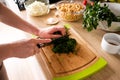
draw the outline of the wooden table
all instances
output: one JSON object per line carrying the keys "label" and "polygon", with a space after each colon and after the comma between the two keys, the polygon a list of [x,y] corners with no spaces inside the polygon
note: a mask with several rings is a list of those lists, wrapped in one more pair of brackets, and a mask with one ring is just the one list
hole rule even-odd
{"label": "wooden table", "polygon": [[[89,77],[85,80],[120,80],[120,67],[119,69],[120,63],[120,55],[111,55],[105,52],[101,47],[101,42],[102,38],[105,33],[110,33],[105,31],[104,31],[100,29],[94,30],[92,32],[88,32],[88,31],[82,28],[82,22],[81,20],[77,22],[66,22],[61,20],[57,25],[60,25],[65,23],[69,23],[76,32],[84,39],[87,43],[88,44],[95,49],[97,55],[102,56],[108,63],[108,65],[103,69],[90,77]],[[5,62],[5,66],[7,70],[8,76],[10,80],[50,80],[46,78],[46,75],[44,75],[43,69],[40,67],[45,65],[42,64],[42,62],[43,61],[39,62],[41,60],[39,60],[35,57],[39,55],[35,55],[35,56],[30,57],[26,59],[20,59],[16,58],[8,59],[3,62]],[[37,26],[38,27],[42,28],[47,27],[52,25],[46,25],[46,20],[50,17],[55,17],[55,10],[51,10],[49,14],[45,16],[37,17],[33,17],[27,16],[26,11],[22,11],[20,12],[16,9],[14,9],[14,12],[18,13],[20,17],[21,17],[31,23]],[[119,34],[120,34],[120,32],[116,32]],[[11,9],[13,10],[13,6]],[[41,64],[39,64],[40,62]]]}

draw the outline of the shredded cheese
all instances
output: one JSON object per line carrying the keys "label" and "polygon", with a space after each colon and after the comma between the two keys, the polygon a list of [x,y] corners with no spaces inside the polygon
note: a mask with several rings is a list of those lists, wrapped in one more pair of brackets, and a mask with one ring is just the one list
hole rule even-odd
{"label": "shredded cheese", "polygon": [[41,16],[48,13],[49,9],[47,5],[45,5],[45,3],[38,1],[34,1],[34,2],[29,5],[28,5],[27,9],[26,9],[28,14],[32,16]]}

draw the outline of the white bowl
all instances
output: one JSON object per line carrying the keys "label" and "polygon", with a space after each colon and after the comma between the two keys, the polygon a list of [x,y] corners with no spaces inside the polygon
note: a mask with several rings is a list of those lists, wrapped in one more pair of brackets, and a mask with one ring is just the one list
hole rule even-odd
{"label": "white bowl", "polygon": [[120,22],[112,22],[111,26],[109,28],[106,21],[100,21],[99,23],[99,27],[104,30],[106,31],[115,32],[120,31]]}

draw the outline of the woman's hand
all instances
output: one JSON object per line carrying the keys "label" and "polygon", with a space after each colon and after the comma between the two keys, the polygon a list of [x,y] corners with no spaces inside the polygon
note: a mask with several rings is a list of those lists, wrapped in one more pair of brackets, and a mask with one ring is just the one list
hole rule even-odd
{"label": "woman's hand", "polygon": [[[40,38],[43,38],[46,39],[44,38],[49,39],[54,38],[58,38],[66,34],[66,29],[62,26],[52,26],[50,27],[41,29],[39,33],[38,32],[38,36],[40,36]],[[53,34],[54,32],[58,32],[57,31],[61,32],[61,34]]]}
{"label": "woman's hand", "polygon": [[12,52],[13,56],[21,58],[25,58],[33,55],[37,53],[39,53],[39,47],[38,49],[37,44],[42,43],[47,43],[51,42],[51,39],[30,39],[28,40],[20,41],[14,44],[14,46],[12,50],[14,50]]}
{"label": "woman's hand", "polygon": [[37,53],[39,53],[39,47],[38,49],[37,44],[42,43],[47,43],[51,42],[51,39],[29,39],[25,40],[22,40],[15,42],[7,44],[1,44],[0,47],[0,54],[1,52],[0,57],[0,61],[4,61],[2,60],[12,57],[25,58],[33,55]]}

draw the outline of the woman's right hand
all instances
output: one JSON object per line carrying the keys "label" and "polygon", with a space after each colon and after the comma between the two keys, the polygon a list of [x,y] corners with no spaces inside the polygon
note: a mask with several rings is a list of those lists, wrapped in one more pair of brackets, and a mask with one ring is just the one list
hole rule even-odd
{"label": "woman's right hand", "polygon": [[25,58],[33,55],[37,53],[39,53],[39,47],[38,49],[37,44],[42,43],[47,43],[51,42],[51,39],[28,39],[30,40],[25,40],[14,43],[15,46],[14,46],[12,50],[14,50],[12,52],[13,56],[21,58]]}
{"label": "woman's right hand", "polygon": [[42,43],[47,43],[51,42],[51,39],[24,39],[26,40],[22,40],[15,42],[7,44],[4,44],[0,45],[0,58],[1,56],[0,61],[4,61],[2,60],[12,57],[25,58],[33,55],[37,53],[39,53],[39,47],[38,49],[37,44]]}

